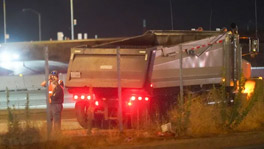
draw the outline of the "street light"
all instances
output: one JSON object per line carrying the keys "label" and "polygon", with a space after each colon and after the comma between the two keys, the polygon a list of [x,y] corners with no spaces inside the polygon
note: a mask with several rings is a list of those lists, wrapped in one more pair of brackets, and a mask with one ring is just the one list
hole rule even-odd
{"label": "street light", "polygon": [[72,19],[74,19],[73,15],[74,17],[73,10],[73,0],[70,0],[70,4],[71,14],[71,39],[74,40],[74,20]]}
{"label": "street light", "polygon": [[258,37],[258,27],[257,14],[257,0],[255,0],[255,35],[257,39]]}
{"label": "street light", "polygon": [[4,25],[4,43],[6,43],[6,38],[7,40],[6,36],[7,38],[6,31],[6,4],[5,0],[3,0],[3,11]]}
{"label": "street light", "polygon": [[41,15],[38,11],[28,8],[26,9],[21,10],[24,12],[27,12],[25,11],[31,12],[37,15],[38,15],[38,19],[39,33],[39,41],[41,41]]}
{"label": "street light", "polygon": [[173,12],[172,1],[170,0],[170,7],[171,21],[171,29],[174,30],[173,19]]}

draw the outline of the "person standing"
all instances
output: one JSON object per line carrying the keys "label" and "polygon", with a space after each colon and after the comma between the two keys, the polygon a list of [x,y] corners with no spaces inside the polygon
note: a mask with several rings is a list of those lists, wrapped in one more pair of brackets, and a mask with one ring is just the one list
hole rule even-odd
{"label": "person standing", "polygon": [[55,80],[51,82],[51,85],[53,89],[52,94],[50,97],[51,100],[50,105],[50,111],[52,127],[54,130],[54,132],[60,132],[61,130],[61,114],[63,109],[63,105],[62,105],[64,101],[64,91],[62,86],[60,85],[59,84],[57,80]]}
{"label": "person standing", "polygon": [[[49,80],[48,84],[50,84],[52,81],[57,80],[60,86],[61,85],[63,88],[64,86],[64,84],[62,80],[59,80],[58,73],[58,71],[54,70],[50,72],[52,73],[49,74]],[[45,87],[47,83],[45,82],[47,81],[43,81],[41,84],[41,86]]]}
{"label": "person standing", "polygon": [[51,71],[51,72],[49,76],[49,80],[47,84],[46,81],[43,81],[41,84],[41,86],[45,87],[48,86],[49,96],[49,103],[51,103],[51,99],[50,98],[52,94],[53,89],[54,89],[51,84],[52,81],[57,81],[62,88],[64,87],[64,84],[62,80],[59,80],[58,75],[58,71],[55,70]]}

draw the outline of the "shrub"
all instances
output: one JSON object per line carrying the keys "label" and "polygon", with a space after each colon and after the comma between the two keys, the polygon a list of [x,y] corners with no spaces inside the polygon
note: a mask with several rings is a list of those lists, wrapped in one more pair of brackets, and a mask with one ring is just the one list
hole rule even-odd
{"label": "shrub", "polygon": [[[173,124],[173,128],[177,135],[200,136],[208,136],[208,135],[225,133],[228,131],[241,131],[259,129],[263,126],[264,122],[263,118],[264,114],[264,110],[263,108],[264,104],[263,95],[263,80],[255,80],[256,82],[254,93],[249,97],[242,93],[242,89],[243,84],[239,85],[239,89],[232,99],[232,94],[226,92],[225,85],[218,88],[213,87],[209,92],[201,95],[191,96],[185,97],[185,102],[182,107],[176,105],[170,112],[170,120]],[[210,102],[214,102],[214,104],[207,104]],[[231,103],[231,98],[233,101]]]}
{"label": "shrub", "polygon": [[38,129],[32,125],[30,125],[28,121],[29,115],[29,98],[27,93],[27,100],[25,112],[26,116],[26,127],[22,129],[21,122],[18,118],[18,117],[15,113],[16,110],[14,104],[12,109],[9,106],[9,92],[8,88],[6,88],[6,92],[8,117],[8,124],[7,122],[8,128],[8,132],[5,134],[1,136],[1,144],[7,146],[21,145],[30,144],[36,143],[40,141],[41,137],[39,129]]}

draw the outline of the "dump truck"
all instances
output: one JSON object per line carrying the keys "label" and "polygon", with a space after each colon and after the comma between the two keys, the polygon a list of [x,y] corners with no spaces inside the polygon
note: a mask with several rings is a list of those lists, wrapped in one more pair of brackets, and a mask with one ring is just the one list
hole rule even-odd
{"label": "dump truck", "polygon": [[[133,113],[133,109],[138,109],[145,110],[151,108],[154,99],[161,109],[166,110],[171,103],[169,100],[175,100],[179,93],[180,86],[197,89],[218,84],[223,84],[227,87],[234,88],[239,77],[242,73],[246,78],[250,78],[250,63],[242,59],[241,48],[239,44],[239,36],[237,33],[222,31],[156,31],[148,31],[142,35],[133,37],[125,38],[97,45],[81,46],[72,48],[69,63],[65,86],[72,95],[76,103],[75,107],[78,121],[82,127],[87,128],[89,120],[100,118],[104,121],[115,120],[117,117],[119,80],[122,88],[122,98],[123,117],[130,117]],[[120,78],[117,77],[120,72]],[[120,61],[117,60],[120,56]]]}

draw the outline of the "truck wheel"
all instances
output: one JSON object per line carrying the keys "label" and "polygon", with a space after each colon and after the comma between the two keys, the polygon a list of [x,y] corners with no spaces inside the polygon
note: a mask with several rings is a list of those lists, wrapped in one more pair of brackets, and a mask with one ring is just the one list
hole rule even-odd
{"label": "truck wheel", "polygon": [[88,128],[88,118],[87,111],[89,106],[87,102],[79,101],[80,102],[76,102],[75,107],[75,109],[77,120],[82,127],[86,129]]}

